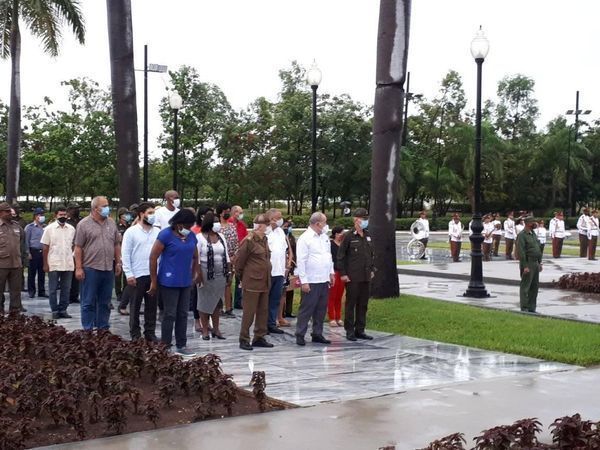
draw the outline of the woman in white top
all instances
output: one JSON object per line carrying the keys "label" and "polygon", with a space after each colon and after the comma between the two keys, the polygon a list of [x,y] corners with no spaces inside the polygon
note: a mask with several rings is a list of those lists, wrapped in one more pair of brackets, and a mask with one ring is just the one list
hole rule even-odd
{"label": "woman in white top", "polygon": [[495,230],[495,226],[491,220],[491,216],[488,214],[484,216],[483,229],[482,233],[484,237],[483,246],[483,251],[484,261],[491,261],[491,254],[493,239],[493,231]]}
{"label": "woman in white top", "polygon": [[545,245],[547,237],[547,229],[545,228],[545,224],[544,220],[540,220],[536,229],[533,230],[536,235],[540,244],[542,255],[543,255]]}
{"label": "woman in white top", "polygon": [[199,262],[203,281],[198,287],[198,309],[200,313],[200,321],[202,325],[203,340],[210,340],[208,328],[209,318],[212,322],[212,338],[225,339],[219,329],[219,320],[222,307],[225,288],[230,275],[230,262],[227,250],[227,246],[224,236],[220,233],[221,225],[219,221],[215,221],[214,212],[207,212],[204,216],[201,227],[201,232],[197,235],[198,245]]}

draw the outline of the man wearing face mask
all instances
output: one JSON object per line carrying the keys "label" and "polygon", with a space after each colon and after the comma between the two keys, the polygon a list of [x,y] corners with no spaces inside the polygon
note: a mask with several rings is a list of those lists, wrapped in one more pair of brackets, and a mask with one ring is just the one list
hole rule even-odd
{"label": "man wearing face mask", "polygon": [[323,336],[323,326],[328,304],[329,288],[335,284],[335,275],[331,252],[331,247],[327,233],[328,229],[326,216],[318,211],[310,216],[308,229],[298,238],[296,246],[297,252],[297,272],[301,285],[301,302],[297,317],[296,330],[296,345],[305,346],[305,335],[308,329],[308,322],[312,318],[312,330],[311,334],[313,343],[329,344],[332,342]]}
{"label": "man wearing face mask", "polygon": [[75,241],[75,276],[81,283],[81,322],[84,330],[109,329],[110,304],[115,274],[119,276],[122,270],[121,255],[121,238],[114,220],[109,217],[110,213],[109,203],[106,197],[98,196],[93,199],[91,203],[90,215],[81,220],[76,230]]}
{"label": "man wearing face mask", "polygon": [[164,207],[156,209],[155,214],[155,221],[154,226],[162,230],[170,227],[169,222],[174,215],[180,210],[181,204],[180,197],[176,190],[170,190],[165,193],[164,197],[166,203]]}
{"label": "man wearing face mask", "polygon": [[[76,229],[78,224],[81,220],[80,213],[80,204],[74,202],[67,205],[67,214],[68,218],[66,223],[72,226]],[[72,278],[70,293],[69,298],[69,303],[79,303],[79,281],[74,275]]]}
{"label": "man wearing face mask", "polygon": [[346,338],[351,341],[359,339],[371,340],[373,338],[365,333],[368,304],[371,280],[374,276],[374,258],[371,238],[367,229],[368,225],[368,211],[363,208],[357,208],[354,213],[354,230],[346,233],[338,251],[338,263],[341,280],[346,283],[346,297],[344,326],[346,331]]}
{"label": "man wearing face mask", "polygon": [[[229,220],[231,217],[231,206],[226,203],[222,203],[218,205],[217,204],[216,213],[219,219],[221,230],[226,242],[229,260],[233,263],[237,251],[239,247],[239,243],[237,231],[234,225]],[[226,284],[224,302],[225,303],[223,315],[228,318],[234,318],[232,292],[231,283],[231,279],[228,279]]]}
{"label": "man wearing face mask", "polygon": [[[270,348],[274,345],[266,341],[268,313],[268,297],[271,280],[271,270],[270,253],[267,239],[265,234],[270,225],[270,221],[265,214],[260,214],[255,217],[253,231],[241,243],[234,263],[236,272],[239,276],[243,290],[244,304],[239,339],[239,345],[241,349],[251,351],[255,347]],[[254,334],[251,345],[250,327],[254,321]]]}
{"label": "man wearing face mask", "polygon": [[38,296],[48,298],[45,292],[45,275],[43,269],[43,247],[41,241],[42,236],[44,232],[45,222],[44,209],[37,207],[34,211],[34,221],[25,227],[25,238],[27,246],[29,252],[28,285],[29,298],[34,298],[36,291],[36,275],[37,277]]}
{"label": "man wearing face mask", "polygon": [[0,315],[4,314],[4,291],[7,280],[10,294],[10,312],[25,312],[21,302],[21,276],[26,257],[24,232],[17,222],[13,221],[11,215],[11,206],[7,203],[3,201],[0,205],[0,236],[2,244],[0,247],[0,295]]}
{"label": "man wearing face mask", "polygon": [[154,342],[158,341],[155,333],[157,317],[157,297],[148,293],[150,286],[150,268],[149,264],[151,251],[160,231],[154,226],[155,220],[155,210],[153,204],[145,202],[137,206],[137,223],[126,230],[123,236],[122,251],[123,270],[128,287],[132,290],[129,322],[131,339],[136,340],[142,337],[139,318],[142,302],[144,302],[144,337],[147,341]]}
{"label": "man wearing face mask", "polygon": [[291,267],[291,263],[292,259],[287,255],[288,245],[285,233],[282,228],[283,220],[281,211],[274,209],[270,209],[266,214],[270,221],[270,225],[266,231],[271,257],[271,285],[269,295],[269,305],[268,330],[270,334],[284,334],[283,330],[277,327],[277,321],[280,303],[281,298],[287,273]]}
{"label": "man wearing face mask", "polygon": [[535,313],[538,292],[539,278],[539,274],[542,270],[542,254],[540,245],[536,235],[533,231],[536,225],[536,220],[530,216],[525,218],[525,228],[518,236],[517,242],[520,265],[521,282],[520,283],[520,305],[521,311]]}
{"label": "man wearing face mask", "polygon": [[[238,243],[241,243],[245,239],[248,234],[248,230],[246,225],[243,220],[244,216],[242,207],[238,205],[234,205],[231,209],[231,215],[228,221],[235,226],[237,232],[238,238]],[[242,290],[239,285],[240,285],[240,279],[236,272],[235,276],[234,299],[233,303],[235,309],[242,309]]]}
{"label": "man wearing face mask", "polygon": [[[67,313],[70,291],[74,268],[73,253],[73,244],[75,236],[75,228],[67,223],[67,212],[65,207],[61,205],[55,209],[55,220],[45,228],[41,241],[43,245],[43,271],[48,274],[49,282],[49,301],[53,319],[68,318],[72,317]],[[60,299],[57,303],[57,290],[60,289]]]}

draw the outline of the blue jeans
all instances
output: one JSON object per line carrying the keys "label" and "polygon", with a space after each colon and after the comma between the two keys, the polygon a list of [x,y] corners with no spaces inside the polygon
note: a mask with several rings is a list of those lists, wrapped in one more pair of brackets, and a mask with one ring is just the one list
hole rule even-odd
{"label": "blue jeans", "polygon": [[277,326],[277,319],[279,312],[280,303],[283,291],[285,280],[285,276],[273,276],[271,279],[271,286],[269,294],[269,307],[268,324],[268,328],[273,328]]}
{"label": "blue jeans", "polygon": [[[54,313],[65,313],[69,304],[69,300],[71,284],[73,273],[72,271],[52,271],[48,273],[49,285],[49,300],[51,311]],[[60,300],[57,305],[57,289],[60,288]]]}
{"label": "blue jeans", "polygon": [[102,271],[84,267],[85,278],[81,282],[81,322],[84,330],[101,329],[109,329],[110,305],[114,281],[114,271]]}

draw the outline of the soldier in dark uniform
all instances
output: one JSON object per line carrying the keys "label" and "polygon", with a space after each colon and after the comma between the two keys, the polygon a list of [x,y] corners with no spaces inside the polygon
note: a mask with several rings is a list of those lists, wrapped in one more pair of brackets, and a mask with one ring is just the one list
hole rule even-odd
{"label": "soldier in dark uniform", "polygon": [[521,280],[520,285],[520,307],[522,311],[534,313],[536,310],[536,306],[539,283],[539,274],[542,270],[542,256],[541,247],[536,235],[533,230],[536,222],[532,216],[525,219],[525,226],[524,230],[520,232],[517,239],[519,254]]}
{"label": "soldier in dark uniform", "polygon": [[[76,228],[78,224],[81,220],[80,213],[80,205],[76,202],[68,204],[67,208],[67,212],[68,216],[67,223]],[[73,275],[71,286],[69,300],[69,304],[79,303],[79,280]]]}
{"label": "soldier in dark uniform", "polygon": [[[18,202],[14,202],[12,206],[12,212],[15,211],[12,215],[12,220],[17,222],[22,229],[24,230],[27,223],[21,215],[21,211],[20,206]],[[27,291],[27,286],[25,283],[24,270],[25,272],[25,266],[23,266],[22,271],[22,282],[21,284],[23,292]]]}
{"label": "soldier in dark uniform", "polygon": [[0,314],[4,314],[4,291],[7,280],[9,285],[10,305],[10,312],[25,312],[21,302],[21,283],[22,269],[25,263],[24,259],[28,252],[25,246],[25,235],[24,231],[17,222],[12,220],[11,207],[8,203],[2,202],[0,205],[0,292],[2,295],[0,298]]}
{"label": "soldier in dark uniform", "polygon": [[[133,293],[133,287],[128,285],[126,278],[124,273],[120,273],[117,277],[115,273],[115,292],[119,305],[118,310],[121,315],[129,315],[127,308]],[[117,227],[122,239],[125,232],[130,226],[133,221],[134,214],[124,207],[119,207],[117,214]]]}
{"label": "soldier in dark uniform", "polygon": [[368,211],[363,208],[357,208],[354,213],[354,229],[345,234],[344,238],[338,250],[338,263],[341,280],[346,283],[345,326],[347,340],[354,341],[361,339],[372,340],[371,336],[365,334],[366,320],[371,279],[374,275],[374,259],[371,238],[367,230],[368,224]]}

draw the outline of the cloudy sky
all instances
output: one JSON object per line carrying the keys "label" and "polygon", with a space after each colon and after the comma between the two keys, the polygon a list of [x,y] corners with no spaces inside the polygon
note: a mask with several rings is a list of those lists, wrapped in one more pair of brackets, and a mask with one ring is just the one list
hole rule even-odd
{"label": "cloudy sky", "polygon": [[[149,62],[164,64],[172,68],[185,64],[197,67],[202,79],[219,85],[235,108],[242,108],[259,96],[275,97],[279,89],[278,70],[295,60],[308,67],[315,58],[323,73],[322,90],[332,94],[347,93],[359,101],[371,104],[374,96],[375,55],[379,2],[374,0],[132,0],[136,68],[143,68],[143,44],[149,44]],[[490,40],[490,52],[484,66],[484,98],[494,99],[497,81],[506,75],[520,73],[534,78],[541,112],[540,125],[574,106],[576,89],[581,91],[581,108],[593,110],[592,119],[600,116],[600,96],[598,48],[600,44],[600,2],[596,0],[574,0],[569,2],[554,0],[413,0],[408,69],[411,73],[411,91],[431,96],[436,94],[441,78],[451,68],[462,75],[471,108],[475,89],[475,65],[469,52],[470,42],[480,24]],[[22,87],[24,105],[39,103],[45,95],[55,99],[58,105],[64,105],[65,92],[60,86],[60,80],[86,76],[108,86],[110,79],[105,0],[81,0],[87,28],[86,46],[80,46],[66,32],[61,55],[54,59],[43,55],[38,41],[25,33],[23,38]],[[160,127],[157,109],[160,98],[165,94],[166,75],[150,74],[150,149],[155,149]],[[9,102],[10,61],[0,61],[0,99]],[[140,72],[137,79],[141,142],[143,77]]]}

